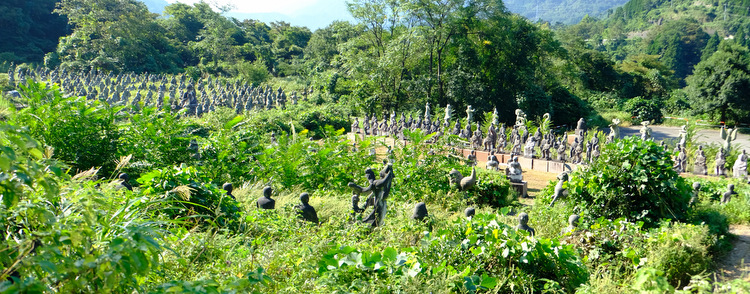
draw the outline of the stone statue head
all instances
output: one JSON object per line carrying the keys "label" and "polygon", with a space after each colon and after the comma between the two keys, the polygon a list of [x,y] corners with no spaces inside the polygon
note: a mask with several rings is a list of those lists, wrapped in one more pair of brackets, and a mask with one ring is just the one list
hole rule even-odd
{"label": "stone statue head", "polygon": [[727,187],[729,192],[733,192],[734,190],[734,184],[728,184],[728,185]]}
{"label": "stone statue head", "polygon": [[299,198],[301,202],[301,203],[306,204],[310,203],[309,202],[309,194],[305,192],[301,193]]}
{"label": "stone statue head", "polygon": [[464,213],[467,218],[472,217],[475,215],[475,209],[473,207],[469,207],[465,209]]}
{"label": "stone statue head", "polygon": [[367,177],[368,181],[374,181],[376,179],[374,171],[370,168],[367,168],[365,171],[366,179]]}
{"label": "stone statue head", "polygon": [[527,226],[529,218],[528,214],[526,213],[520,213],[518,217],[519,225],[526,226]]}
{"label": "stone statue head", "polygon": [[701,186],[700,182],[694,182],[692,186],[695,191],[700,190]]}
{"label": "stone statue head", "polygon": [[231,194],[233,190],[233,185],[230,183],[224,183],[222,187],[223,190],[227,191],[228,194]]}
{"label": "stone statue head", "polygon": [[272,189],[270,186],[267,186],[263,188],[263,193],[264,197],[269,198],[270,198],[273,190]]}
{"label": "stone statue head", "polygon": [[580,216],[576,214],[572,214],[574,215],[569,216],[568,222],[570,226],[575,227],[577,227],[579,223],[580,217]]}
{"label": "stone statue head", "polygon": [[127,181],[129,180],[129,175],[126,173],[120,173],[118,177],[120,180]]}

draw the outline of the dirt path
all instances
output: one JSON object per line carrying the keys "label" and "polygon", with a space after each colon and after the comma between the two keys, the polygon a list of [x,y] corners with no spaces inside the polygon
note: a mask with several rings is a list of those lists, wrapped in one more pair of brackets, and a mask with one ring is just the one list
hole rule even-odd
{"label": "dirt path", "polygon": [[737,239],[733,243],[733,249],[721,261],[717,274],[720,280],[744,279],[746,281],[750,281],[750,226],[746,225],[733,225],[729,228],[731,233],[737,235]]}

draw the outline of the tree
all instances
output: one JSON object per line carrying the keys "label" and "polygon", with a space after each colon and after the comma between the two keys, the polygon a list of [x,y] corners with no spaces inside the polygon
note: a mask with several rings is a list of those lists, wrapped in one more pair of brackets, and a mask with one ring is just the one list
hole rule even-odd
{"label": "tree", "polygon": [[165,34],[165,30],[156,22],[156,14],[150,13],[143,3],[135,0],[62,0],[54,12],[67,16],[74,29],[71,35],[61,38],[55,53],[61,61],[63,66],[78,69],[87,69],[91,68],[104,70],[144,72],[165,72],[176,71],[179,62],[174,48],[170,43]]}
{"label": "tree", "polygon": [[687,89],[689,102],[697,114],[706,114],[726,122],[750,122],[750,119],[747,114],[750,110],[750,96],[746,95],[750,92],[750,54],[747,48],[730,41],[722,41],[717,51],[706,60],[697,64],[693,75],[687,78]]}
{"label": "tree", "polygon": [[41,62],[45,53],[54,51],[59,38],[67,33],[67,19],[62,16],[51,14],[55,7],[56,0],[5,0],[0,2],[0,35],[3,39],[0,43],[0,61]]}

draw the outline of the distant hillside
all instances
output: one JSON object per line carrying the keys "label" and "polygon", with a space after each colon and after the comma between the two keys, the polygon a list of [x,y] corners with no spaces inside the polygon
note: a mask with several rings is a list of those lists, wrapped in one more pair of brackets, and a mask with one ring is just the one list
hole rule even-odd
{"label": "distant hillside", "polygon": [[585,15],[596,16],[601,16],[606,14],[608,10],[625,4],[628,0],[504,0],[506,6],[511,12],[520,14],[533,21],[540,20],[547,21],[553,24],[557,23],[570,24],[578,23]]}

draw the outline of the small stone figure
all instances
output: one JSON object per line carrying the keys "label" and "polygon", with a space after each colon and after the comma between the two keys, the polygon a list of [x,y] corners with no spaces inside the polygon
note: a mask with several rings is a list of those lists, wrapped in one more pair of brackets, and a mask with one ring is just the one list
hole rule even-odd
{"label": "small stone figure", "polygon": [[521,126],[525,125],[526,121],[526,114],[520,109],[516,109],[515,111],[516,117],[515,126]]}
{"label": "small stone figure", "polygon": [[696,158],[695,160],[693,173],[699,175],[707,175],[707,168],[706,159],[702,146],[699,146],[697,151],[696,152]]}
{"label": "small stone figure", "polygon": [[464,213],[465,217],[470,218],[472,218],[475,214],[475,209],[473,207],[469,207],[465,209]]}
{"label": "small stone figure", "polygon": [[550,204],[550,207],[554,206],[554,203],[559,199],[565,197],[566,191],[567,190],[562,187],[564,183],[569,180],[569,176],[567,172],[564,172],[558,175],[558,182],[555,187],[554,191],[553,198]]}
{"label": "small stone figure", "polygon": [[735,178],[742,178],[744,179],[747,175],[747,157],[746,152],[744,149],[741,154],[739,154],[734,164],[733,169],[733,174]]}
{"label": "small stone figure", "polygon": [[689,206],[694,206],[697,202],[701,186],[700,182],[694,182],[692,186],[693,188],[693,192],[691,198],[689,202]]}
{"label": "small stone figure", "polygon": [[727,130],[723,125],[720,130],[720,136],[722,140],[724,140],[723,148],[727,154],[731,151],[731,141],[736,140],[738,132],[738,128],[730,129]]}
{"label": "small stone figure", "polygon": [[224,185],[223,183],[222,189],[226,191],[226,195],[230,197],[234,200],[236,200],[235,195],[234,197],[232,193],[233,191],[233,185],[230,183],[225,183]]}
{"label": "small stone figure", "polygon": [[522,168],[519,162],[518,161],[518,157],[514,156],[510,162],[509,161],[508,166],[506,169],[506,175],[510,181],[516,183],[520,183],[523,181]]}
{"label": "small stone figure", "polygon": [[570,233],[574,232],[577,228],[579,224],[580,216],[576,214],[572,214],[574,215],[570,215],[568,220],[569,226],[565,229],[565,233]]}
{"label": "small stone figure", "polygon": [[725,176],[726,174],[726,156],[725,152],[723,148],[719,148],[715,160],[715,168],[714,172],[716,176]]}
{"label": "small stone figure", "polygon": [[650,126],[649,128],[650,122],[651,121],[641,121],[642,127],[639,132],[640,132],[641,139],[645,141],[648,140],[650,140],[652,137],[652,132]]}
{"label": "small stone figure", "polygon": [[473,118],[475,110],[473,109],[471,105],[468,105],[466,110],[467,118],[467,124],[469,125],[473,122]]}
{"label": "small stone figure", "polygon": [[314,208],[309,203],[309,193],[301,193],[299,200],[300,199],[301,204],[295,207],[297,213],[303,220],[311,222],[316,224],[320,222],[319,221],[317,214]]}
{"label": "small stone figure", "polygon": [[679,138],[678,145],[685,146],[685,145],[687,141],[688,133],[687,129],[687,125],[683,125],[679,133]]}
{"label": "small stone figure", "polygon": [[493,170],[498,171],[499,169],[499,162],[496,155],[495,155],[494,151],[491,151],[490,155],[489,155],[487,160],[486,167],[489,170]]}
{"label": "small stone figure", "polygon": [[727,189],[728,189],[727,192],[724,193],[722,198],[721,200],[721,204],[727,204],[731,199],[732,195],[738,194],[738,193],[734,191],[734,185],[732,184],[728,184]]}
{"label": "small stone figure", "polygon": [[420,202],[415,205],[412,217],[410,218],[421,221],[425,220],[428,216],[428,213],[425,202]]}
{"label": "small stone figure", "polygon": [[474,167],[470,176],[468,177],[463,177],[461,173],[453,168],[449,173],[449,182],[451,186],[454,186],[461,191],[465,191],[472,187],[476,182],[477,179],[476,174],[476,168]]}
{"label": "small stone figure", "polygon": [[473,150],[474,149],[478,149],[482,147],[482,131],[481,131],[479,123],[477,123],[477,127],[472,136],[470,140],[472,145]]}
{"label": "small stone figure", "polygon": [[524,157],[530,158],[534,158],[534,149],[536,145],[536,140],[534,136],[530,136],[527,141],[524,147]]}
{"label": "small stone figure", "polygon": [[476,151],[474,150],[473,149],[467,157],[467,165],[470,166],[475,166],[477,163]]}
{"label": "small stone figure", "polygon": [[132,185],[128,182],[129,180],[129,175],[126,173],[120,173],[118,177],[121,181],[120,184],[120,188],[124,188],[128,190],[132,191],[133,189]]}
{"label": "small stone figure", "polygon": [[679,150],[679,152],[675,160],[674,170],[678,173],[682,173],[686,172],[687,162],[687,154],[684,147],[680,146],[678,146]]}
{"label": "small stone figure", "polygon": [[618,118],[614,118],[609,126],[610,128],[610,132],[607,137],[607,143],[612,143],[615,139],[619,139],[620,135],[620,129],[619,125],[621,122]]}
{"label": "small stone figure", "polygon": [[452,117],[452,112],[453,112],[452,108],[450,104],[447,104],[445,109],[444,122],[444,126],[447,128]]}
{"label": "small stone figure", "polygon": [[263,188],[263,196],[257,199],[256,204],[258,208],[270,210],[275,209],[275,200],[271,199],[272,189],[270,186],[267,186]]}
{"label": "small stone figure", "polygon": [[519,230],[524,230],[530,233],[531,237],[535,235],[535,231],[532,227],[528,226],[528,223],[529,217],[527,213],[520,213],[518,217],[519,224],[515,228]]}
{"label": "small stone figure", "polygon": [[579,142],[583,142],[586,134],[587,132],[587,128],[586,123],[584,118],[580,118],[577,124],[576,131],[575,129],[575,134],[579,141]]}

